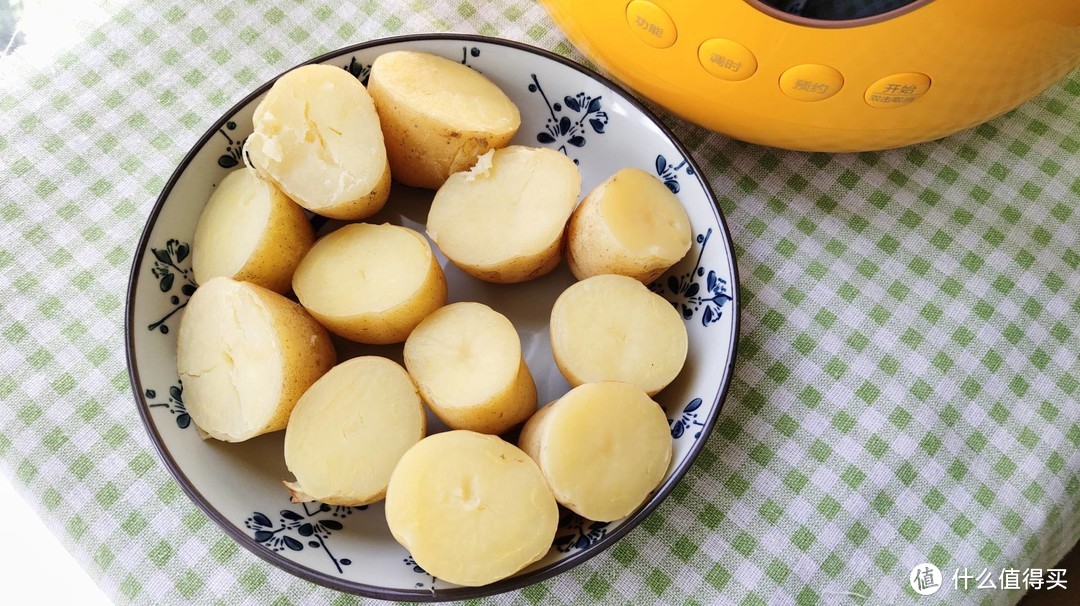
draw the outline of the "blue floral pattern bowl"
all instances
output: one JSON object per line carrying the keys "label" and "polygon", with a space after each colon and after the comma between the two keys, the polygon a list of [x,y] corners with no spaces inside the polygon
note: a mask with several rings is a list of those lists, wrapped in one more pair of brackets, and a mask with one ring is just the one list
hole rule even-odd
{"label": "blue floral pattern bowl", "polygon": [[[171,177],[148,219],[132,269],[127,302],[127,353],[135,399],[147,430],[164,461],[186,493],[233,539],[264,559],[299,576],[339,590],[383,599],[425,601],[478,597],[522,587],[571,568],[618,541],[658,505],[689,468],[716,421],[730,382],[738,332],[737,277],[731,242],[714,197],[687,152],[650,112],[616,85],[582,67],[550,53],[509,41],[465,35],[431,35],[383,39],[335,51],[312,61],[341,67],[365,83],[374,58],[390,50],[411,49],[438,54],[464,63],[490,77],[521,108],[522,124],[513,144],[551,147],[573,159],[583,174],[583,195],[622,167],[636,167],[652,172],[684,202],[696,237],[687,257],[650,286],[680,311],[689,332],[689,362],[675,382],[656,397],[669,417],[674,448],[672,465],[662,484],[634,514],[612,523],[596,523],[566,513],[548,556],[508,579],[480,588],[458,587],[428,575],[389,534],[381,504],[352,508],[313,503],[293,504],[280,481],[291,477],[284,464],[282,431],[235,445],[200,439],[187,414],[175,364],[175,333],[185,305],[197,286],[191,272],[191,240],[198,217],[209,194],[222,177],[242,163],[242,142],[250,132],[252,112],[271,84],[266,83],[222,116],[196,144]],[[525,284],[505,286],[477,282],[440,258],[447,274],[450,301],[480,300],[510,317],[521,335],[523,351],[535,377],[541,403],[554,400],[570,389],[553,362],[546,326],[555,298],[574,281],[565,264],[549,275]],[[422,232],[432,193],[394,184],[387,208],[368,221],[402,224]],[[338,341],[340,359],[363,354],[383,355],[401,361],[401,346],[365,346]],[[315,216],[311,220],[322,234],[338,225]],[[431,432],[444,428],[435,418],[428,416]],[[619,301],[611,301],[611,313],[618,313]]]}

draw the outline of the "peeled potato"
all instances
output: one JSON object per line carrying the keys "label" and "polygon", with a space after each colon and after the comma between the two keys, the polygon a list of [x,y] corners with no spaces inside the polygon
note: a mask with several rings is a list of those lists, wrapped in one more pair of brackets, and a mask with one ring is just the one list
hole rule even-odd
{"label": "peeled potato", "polygon": [[314,232],[303,210],[270,182],[260,179],[254,171],[245,167],[231,172],[218,184],[200,215],[192,243],[192,267],[196,282],[202,284],[215,277],[226,277],[254,283],[279,293],[285,293],[290,289],[293,272],[314,241]]}
{"label": "peeled potato", "polygon": [[579,279],[602,274],[622,274],[648,284],[685,256],[691,245],[691,226],[686,211],[676,196],[657,178],[639,169],[629,168],[618,171],[586,196],[571,217],[568,228],[567,260],[572,273]]}
{"label": "peeled potato", "polygon": [[537,394],[534,381],[522,355],[519,335],[505,316],[480,303],[462,302],[441,307],[423,320],[410,334],[404,345],[404,363],[417,383],[421,396],[437,416],[453,429],[467,429],[483,433],[499,434],[524,421],[536,410]]}
{"label": "peeled potato", "polygon": [[177,340],[177,366],[184,389],[185,406],[196,426],[211,437],[222,441],[237,442],[284,428],[294,406],[306,389],[335,364],[336,354],[327,332],[298,304],[274,292],[252,284],[218,276],[201,285],[191,297],[181,318]]}
{"label": "peeled potato", "polygon": [[617,275],[600,275],[577,282],[562,293],[554,304],[549,327],[553,354],[560,371],[572,386],[601,381],[619,381],[637,385],[651,396],[663,389],[679,374],[685,361],[688,345],[687,331],[682,319],[670,303],[633,278]]}
{"label": "peeled potato", "polygon": [[408,228],[388,224],[376,225],[360,223],[344,226],[318,240],[296,269],[292,286],[300,302],[316,319],[331,331],[350,340],[371,344],[402,343],[417,324],[430,313],[445,304],[447,295],[446,282],[442,270],[427,241],[422,235]]}
{"label": "peeled potato", "polygon": [[535,463],[521,450],[497,437],[463,430],[434,434],[422,440],[404,455],[392,474],[386,496],[385,509],[387,522],[394,538],[408,550],[419,566],[439,579],[464,586],[480,586],[508,577],[546,554],[552,545],[558,523],[558,508],[543,476]]}
{"label": "peeled potato", "polygon": [[460,63],[426,53],[411,51],[394,51],[378,56],[371,68],[368,89],[379,113],[394,179],[406,185],[434,189],[440,187],[451,174],[468,168],[486,151],[506,146],[520,127],[519,109],[498,87],[481,74]]}
{"label": "peeled potato", "polygon": [[378,114],[365,87],[345,69],[327,65],[307,65],[295,69],[280,77],[257,107],[253,117],[254,130],[245,143],[245,156],[252,167],[263,177],[273,182],[302,207],[326,217],[347,220],[363,219],[378,212],[387,200],[390,184],[390,172]]}
{"label": "peeled potato", "polygon": [[627,516],[634,511],[659,484],[665,475],[672,457],[672,447],[667,418],[662,408],[637,386],[613,381],[580,385],[556,401],[544,407],[525,424],[518,445],[538,464],[558,502],[588,520],[608,522]]}
{"label": "peeled potato", "polygon": [[293,408],[285,434],[284,451],[286,464],[296,478],[296,482],[284,482],[296,502],[315,500],[333,505],[358,506],[373,503],[383,498],[393,469],[406,451],[424,437],[426,430],[425,413],[413,381],[401,366],[386,358],[367,356],[348,360],[334,367],[308,389]]}
{"label": "peeled potato", "polygon": [[581,176],[577,168],[565,155],[551,149],[510,146],[481,158],[470,171],[454,173],[436,193],[429,212],[427,224],[428,234],[451,261],[464,271],[482,280],[499,283],[523,282],[548,273],[560,263],[564,228],[580,193]]}

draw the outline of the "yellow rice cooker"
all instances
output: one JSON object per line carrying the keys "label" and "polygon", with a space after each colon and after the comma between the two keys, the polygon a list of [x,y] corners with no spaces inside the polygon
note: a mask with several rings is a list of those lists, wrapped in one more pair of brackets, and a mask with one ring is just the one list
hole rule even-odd
{"label": "yellow rice cooker", "polygon": [[892,148],[939,138],[978,124],[1014,108],[1063,78],[1080,63],[1080,0],[540,0],[575,45],[602,68],[634,90],[683,117],[721,133],[750,142],[795,150],[841,152]]}

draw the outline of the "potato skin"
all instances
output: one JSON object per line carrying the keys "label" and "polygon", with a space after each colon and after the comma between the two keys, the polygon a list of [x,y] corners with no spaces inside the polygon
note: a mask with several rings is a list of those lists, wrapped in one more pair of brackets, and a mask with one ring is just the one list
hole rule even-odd
{"label": "potato skin", "polygon": [[521,429],[517,445],[539,465],[541,460],[541,452],[542,440],[546,431],[546,421],[550,419],[554,404],[557,400],[545,405],[529,418]]}
{"label": "potato skin", "polygon": [[513,258],[498,264],[485,266],[471,265],[449,259],[452,263],[463,271],[478,279],[497,284],[510,284],[528,281],[546,275],[558,267],[562,260],[562,253],[564,249],[564,237],[558,237],[544,250],[533,255]]}
{"label": "potato skin", "polygon": [[605,222],[601,210],[601,202],[607,188],[619,177],[620,171],[600,184],[583,199],[570,218],[567,229],[566,259],[571,272],[579,280],[602,274],[618,274],[636,279],[647,285],[663,275],[677,260],[666,259],[656,256],[642,256],[634,255],[618,241]]}
{"label": "potato skin", "polygon": [[516,379],[501,392],[481,404],[461,409],[444,407],[434,404],[435,400],[423,384],[418,384],[421,397],[435,415],[452,429],[465,429],[481,433],[495,435],[501,434],[529,419],[534,412],[537,395],[535,383],[523,357],[522,356]]}
{"label": "potato skin", "polygon": [[377,183],[370,193],[363,197],[334,205],[321,207],[311,212],[333,219],[348,221],[363,220],[379,212],[384,206],[389,196],[391,185],[391,172],[388,162],[384,167]]}
{"label": "potato skin", "polygon": [[271,184],[271,209],[266,231],[248,260],[233,279],[250,282],[282,294],[291,291],[292,273],[315,241],[314,231],[307,216],[299,206],[278,189]]}
{"label": "potato skin", "polygon": [[521,119],[508,131],[496,132],[455,128],[430,115],[413,108],[393,93],[383,82],[383,70],[390,69],[380,57],[373,64],[367,88],[379,114],[393,179],[408,186],[432,189],[440,187],[451,174],[470,168],[479,156],[490,150],[506,147],[516,133]]}
{"label": "potato skin", "polygon": [[447,295],[447,287],[445,277],[437,261],[433,259],[423,286],[413,298],[381,313],[367,313],[344,317],[328,316],[308,309],[312,316],[334,333],[353,341],[369,344],[390,344],[403,342],[419,322],[426,316],[446,303]]}
{"label": "potato skin", "polygon": [[293,408],[305,391],[336,364],[337,356],[334,346],[327,331],[300,304],[252,283],[251,287],[270,311],[284,361],[282,401],[288,405],[279,407],[277,413],[267,425],[265,432],[278,431],[285,428]]}
{"label": "potato skin", "polygon": [[350,340],[368,344],[390,344],[403,342],[417,325],[432,312],[447,303],[447,286],[445,276],[433,252],[431,252],[426,241],[420,234],[407,230],[429,250],[430,260],[428,271],[418,292],[407,300],[389,309],[375,313],[362,313],[349,316],[332,316],[307,308],[308,313],[333,333]]}

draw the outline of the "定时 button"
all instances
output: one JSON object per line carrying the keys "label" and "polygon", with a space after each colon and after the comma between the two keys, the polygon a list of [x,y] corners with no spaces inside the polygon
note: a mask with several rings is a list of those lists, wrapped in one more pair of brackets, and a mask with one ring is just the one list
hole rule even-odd
{"label": "\u5b9a\u65f6 button", "polygon": [[698,56],[701,65],[712,75],[727,81],[739,81],[744,80],[754,74],[757,69],[757,60],[753,53],[743,45],[728,39],[717,38],[708,40],[699,47]]}
{"label": "\u5b9a\u65f6 button", "polygon": [[828,66],[816,64],[805,64],[791,67],[780,76],[779,85],[783,93],[793,99],[805,102],[814,102],[826,99],[836,94],[843,87],[844,79],[841,73],[835,69]]}
{"label": "\u5b9a\u65f6 button", "polygon": [[626,12],[627,23],[636,36],[647,44],[656,48],[668,48],[675,43],[677,36],[677,30],[671,17],[661,8],[655,4],[646,0],[633,0],[627,5]]}
{"label": "\u5b9a\u65f6 button", "polygon": [[875,82],[866,89],[864,96],[866,103],[875,108],[894,108],[910,104],[927,92],[932,81],[926,74],[911,72],[890,75]]}

